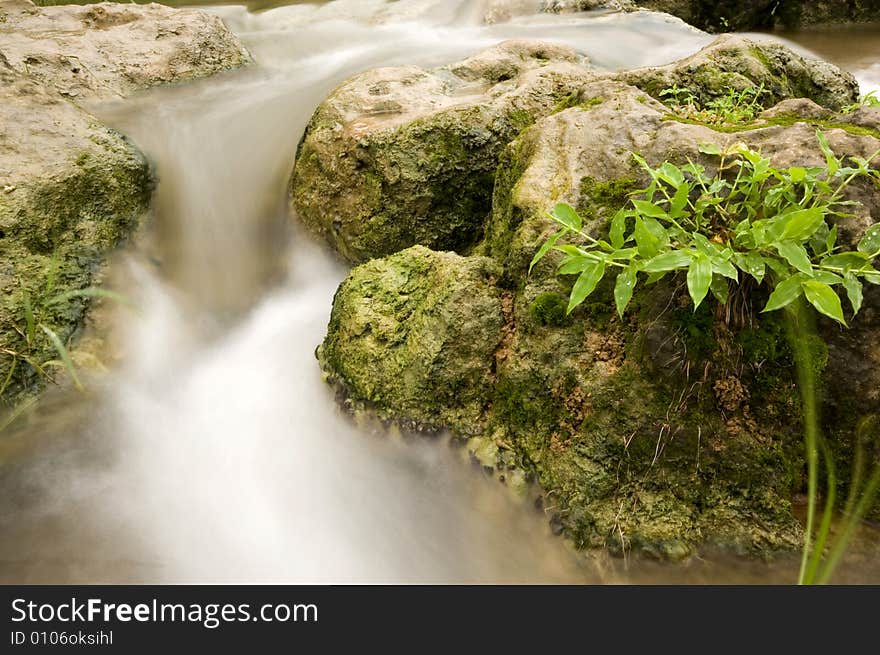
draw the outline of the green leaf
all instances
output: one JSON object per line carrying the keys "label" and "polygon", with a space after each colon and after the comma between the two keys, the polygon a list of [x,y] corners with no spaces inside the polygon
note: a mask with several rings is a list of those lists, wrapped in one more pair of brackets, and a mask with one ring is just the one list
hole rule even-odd
{"label": "green leaf", "polygon": [[630,260],[636,257],[638,253],[637,248],[623,248],[625,249],[620,249],[608,254],[606,259],[617,260]]}
{"label": "green leaf", "polygon": [[114,291],[97,287],[89,287],[82,289],[74,290],[55,295],[46,302],[47,305],[51,305],[65,302],[74,298],[103,298],[131,306],[132,302],[124,295]]}
{"label": "green leaf", "polygon": [[859,252],[851,252],[851,251],[825,257],[821,261],[821,266],[828,268],[839,269],[845,273],[851,270],[857,270],[863,268],[869,263],[870,259],[866,254]]}
{"label": "green leaf", "polygon": [[596,263],[596,259],[582,255],[573,255],[565,258],[561,263],[556,273],[562,275],[571,274],[578,274],[586,270]]}
{"label": "green leaf", "polygon": [[759,284],[763,281],[766,271],[766,267],[764,259],[759,254],[752,252],[746,253],[735,253],[734,258],[735,264],[742,270],[753,277]]}
{"label": "green leaf", "polygon": [[611,222],[609,237],[612,245],[615,249],[619,249],[625,244],[625,236],[627,212],[622,209],[616,213]]}
{"label": "green leaf", "polygon": [[643,216],[647,217],[668,219],[669,217],[667,212],[659,206],[651,202],[640,200],[633,200],[632,202],[637,211]]}
{"label": "green leaf", "polygon": [[549,237],[536,253],[531,262],[529,268],[529,273],[530,275],[534,267],[555,245],[558,240],[564,233],[562,230]]}
{"label": "green leaf", "polygon": [[867,229],[863,237],[858,244],[858,250],[870,256],[880,252],[880,223],[873,225]]}
{"label": "green leaf", "polygon": [[648,228],[644,219],[640,216],[636,216],[634,235],[639,253],[642,257],[647,259],[653,257],[658,253],[660,245],[660,241]]}
{"label": "green leaf", "polygon": [[643,265],[642,270],[647,273],[654,273],[663,272],[687,268],[690,264],[694,254],[691,251],[677,250],[661,254],[651,259]]}
{"label": "green leaf", "polygon": [[694,311],[698,308],[707,294],[712,280],[712,263],[708,256],[698,252],[694,257],[688,269],[687,280],[688,290],[694,304]]}
{"label": "green leaf", "polygon": [[591,294],[604,276],[605,268],[604,262],[597,262],[594,266],[582,272],[574,284],[569,301],[567,312],[568,315]]}
{"label": "green leaf", "polygon": [[684,181],[684,176],[679,168],[669,162],[664,162],[658,170],[659,176],[662,180],[674,187],[680,186]]}
{"label": "green leaf", "polygon": [[674,195],[670,203],[670,209],[669,214],[674,219],[678,219],[684,214],[684,210],[688,202],[691,189],[689,183],[683,182],[678,186]]}
{"label": "green leaf", "polygon": [[832,252],[834,249],[836,244],[838,233],[838,229],[836,225],[832,226],[826,239],[826,252]]}
{"label": "green leaf", "polygon": [[774,244],[775,248],[786,261],[799,271],[808,274],[812,272],[812,266],[810,258],[805,248],[799,243],[792,241],[784,241]]}
{"label": "green leaf", "polygon": [[712,294],[721,305],[725,305],[727,303],[729,295],[729,286],[726,278],[718,275],[714,275],[710,287]]}
{"label": "green leaf", "polygon": [[61,340],[55,332],[47,326],[40,324],[40,327],[47,336],[55,349],[58,353],[65,368],[68,372],[74,384],[79,391],[84,391],[84,388],[77,374],[72,360],[67,349]]}
{"label": "green leaf", "polygon": [[826,138],[820,129],[817,129],[816,136],[820,147],[826,159],[826,163],[828,170],[828,177],[830,178],[834,176],[840,167],[840,162],[831,149],[829,144]]}
{"label": "green leaf", "polygon": [[764,261],[767,266],[776,276],[780,280],[787,279],[790,275],[788,266],[781,260],[775,257],[763,257]]}
{"label": "green leaf", "polygon": [[823,283],[811,280],[807,280],[802,283],[804,294],[809,302],[821,313],[846,326],[843,314],[841,302],[839,297],[829,285]]}
{"label": "green leaf", "polygon": [[807,170],[802,167],[790,167],[788,171],[789,176],[792,182],[797,183],[801,182],[806,179],[807,175]]}
{"label": "green leaf", "polygon": [[736,267],[728,261],[726,261],[717,257],[712,259],[712,264],[713,272],[721,275],[736,282],[739,281],[738,273]]}
{"label": "green leaf", "polygon": [[863,289],[862,284],[856,277],[849,273],[844,279],[844,287],[847,293],[848,298],[852,306],[854,315],[859,312],[863,302]]}
{"label": "green leaf", "polygon": [[618,275],[616,280],[614,294],[618,315],[622,318],[625,310],[629,303],[633,295],[637,280],[637,268],[631,265]]}
{"label": "green leaf", "polygon": [[705,142],[698,144],[699,152],[704,154],[715,155],[722,155],[722,148],[716,144]]}
{"label": "green leaf", "polygon": [[568,229],[578,233],[582,228],[582,219],[573,207],[565,203],[560,203],[555,206],[551,215],[556,221]]}
{"label": "green leaf", "polygon": [[568,244],[563,244],[561,245],[554,245],[553,250],[572,256],[581,256],[587,253],[579,247],[574,245]]}
{"label": "green leaf", "polygon": [[812,236],[824,221],[824,215],[821,207],[814,207],[812,208],[799,210],[785,216],[785,222],[781,237],[784,241],[790,239],[801,241],[805,240]]}
{"label": "green leaf", "polygon": [[777,284],[762,312],[768,312],[780,309],[790,304],[799,298],[803,294],[802,280],[800,276],[796,275],[786,279]]}
{"label": "green leaf", "polygon": [[815,269],[811,275],[812,279],[829,285],[830,286],[837,285],[843,283],[844,279],[836,274],[826,271]]}

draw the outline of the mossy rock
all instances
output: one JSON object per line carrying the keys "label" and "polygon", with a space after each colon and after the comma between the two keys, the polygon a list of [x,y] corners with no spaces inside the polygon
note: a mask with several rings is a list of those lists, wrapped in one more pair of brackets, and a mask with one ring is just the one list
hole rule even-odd
{"label": "mossy rock", "polygon": [[[631,155],[638,153],[654,166],[664,161],[701,163],[710,173],[718,161],[700,151],[704,142],[724,147],[738,141],[763,151],[778,166],[824,164],[813,116],[776,124],[767,121],[730,132],[678,120],[668,108],[641,89],[611,78],[583,84],[573,100],[522,132],[500,155],[491,214],[482,240],[467,258],[416,248],[356,268],[337,294],[328,335],[320,355],[322,366],[357,401],[363,401],[386,418],[411,419],[481,437],[480,452],[497,452],[497,467],[529,472],[544,489],[544,506],[554,525],[582,548],[606,547],[615,552],[636,551],[652,557],[678,559],[708,543],[740,554],[765,557],[799,548],[804,535],[792,511],[792,496],[805,485],[799,399],[791,360],[778,319],[747,311],[748,320],[729,321],[711,301],[694,313],[680,282],[673,279],[637,293],[623,321],[614,314],[612,281],[605,280],[588,302],[566,315],[572,279],[555,275],[558,258],[551,254],[528,272],[534,253],[557,226],[546,214],[559,201],[578,206],[587,220],[584,228],[598,238],[605,234],[610,217],[648,180]],[[873,301],[866,295],[864,339],[836,338],[821,324],[828,348],[814,348],[816,370],[844,384],[826,386],[826,406],[834,407],[852,389],[859,391],[858,416],[869,414],[880,400],[872,390],[880,387]],[[839,224],[843,240],[857,239],[880,205],[877,188],[869,184],[853,186],[847,193],[865,205]],[[836,153],[866,156],[880,146],[873,136],[826,125],[825,135]],[[437,320],[436,295],[447,293],[478,320],[447,339],[447,320]],[[453,257],[455,271],[468,270],[468,262],[491,274],[453,276],[439,283],[434,262]],[[836,347],[861,360],[862,382],[844,371]],[[480,343],[478,358],[468,353],[460,366],[459,348]],[[752,291],[751,305],[761,306],[763,290]],[[837,427],[840,434],[854,427],[853,416]],[[478,299],[484,310],[473,311],[470,298]],[[433,362],[445,350],[449,356],[437,367]],[[436,329],[442,345],[430,338]]]}
{"label": "mossy rock", "polygon": [[0,60],[0,121],[5,127],[0,139],[0,284],[4,291],[0,305],[0,381],[3,385],[2,400],[9,405],[41,388],[51,371],[43,369],[45,363],[59,357],[43,327],[52,331],[67,344],[82,324],[88,300],[81,298],[52,302],[57,295],[89,287],[109,253],[131,233],[148,204],[154,181],[145,157],[118,133],[99,124],[96,119],[55,94],[14,73]]}
{"label": "mossy rock", "polygon": [[638,87],[658,99],[662,100],[662,91],[675,85],[691,90],[698,102],[703,102],[726,95],[729,91],[763,87],[764,93],[760,99],[766,108],[788,98],[807,98],[828,109],[839,110],[857,101],[859,96],[858,83],[852,75],[827,62],[803,57],[782,44],[756,41],[739,35],[722,35],[696,54],[665,66],[626,71],[617,76],[621,80]]}
{"label": "mossy rock", "polygon": [[499,271],[493,260],[476,257],[465,258],[452,253],[438,253],[417,245],[385,259],[376,259],[355,268],[336,293],[327,336],[318,353],[323,366],[355,399],[366,402],[382,414],[427,425],[447,425],[467,434],[478,433],[491,393],[495,353],[501,342],[504,323],[501,294],[494,284]]}
{"label": "mossy rock", "polygon": [[300,145],[290,185],[291,208],[310,230],[327,241],[349,261],[356,262],[393,253],[415,244],[464,253],[481,238],[485,221],[490,212],[495,173],[502,148],[521,131],[595,76],[579,64],[576,54],[566,47],[538,42],[509,41],[457,64],[433,71],[412,67],[378,69],[356,76],[339,87],[317,108]]}

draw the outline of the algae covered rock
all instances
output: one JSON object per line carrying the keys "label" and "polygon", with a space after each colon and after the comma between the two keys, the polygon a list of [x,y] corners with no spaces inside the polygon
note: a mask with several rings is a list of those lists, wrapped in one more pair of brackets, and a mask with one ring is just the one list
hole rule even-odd
{"label": "algae covered rock", "polygon": [[3,398],[12,398],[40,386],[47,372],[37,371],[47,361],[58,356],[42,326],[54,331],[63,342],[72,335],[84,317],[85,299],[52,302],[59,294],[88,287],[107,253],[130,233],[148,204],[153,182],[148,162],[125,138],[51,91],[17,74],[0,58],[0,189],[0,283],[4,292],[0,306],[0,377],[4,378]]}
{"label": "algae covered rock", "polygon": [[830,63],[803,57],[781,44],[755,41],[738,35],[725,35],[719,37],[708,46],[691,56],[666,66],[627,71],[618,76],[621,80],[643,89],[655,98],[662,99],[661,92],[676,85],[690,90],[700,103],[725,95],[731,90],[740,91],[761,86],[765,92],[760,99],[766,107],[788,98],[807,98],[830,110],[839,110],[857,101],[859,96],[858,84],[853,76]]}
{"label": "algae covered rock", "polygon": [[376,259],[355,268],[336,293],[327,337],[318,352],[322,364],[352,397],[377,409],[384,415],[437,426],[447,425],[468,433],[478,429],[491,396],[495,353],[501,341],[504,322],[500,292],[494,285],[499,270],[492,260],[479,257],[464,258],[453,253],[440,253],[416,246],[386,258]]}
{"label": "algae covered rock", "polygon": [[242,66],[250,61],[250,55],[219,18],[199,11],[174,9],[158,4],[101,3],[82,6],[61,6],[37,7],[28,0],[5,0],[0,7],[0,51],[14,70],[69,97],[77,100],[118,98],[143,88],[202,77]]}
{"label": "algae covered rock", "polygon": [[329,242],[345,258],[355,263],[420,244],[440,250],[467,251],[481,236],[489,211],[499,153],[522,129],[553,110],[556,105],[594,75],[578,64],[577,54],[563,46],[513,40],[457,64],[431,71],[410,67],[376,69],[357,76],[336,89],[315,112],[300,146],[290,184],[291,206],[300,219],[313,232]]}

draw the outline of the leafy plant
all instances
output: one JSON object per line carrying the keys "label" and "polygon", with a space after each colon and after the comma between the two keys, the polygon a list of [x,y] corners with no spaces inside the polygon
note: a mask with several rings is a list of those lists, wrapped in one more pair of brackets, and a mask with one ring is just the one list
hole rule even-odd
{"label": "leafy plant", "polygon": [[688,88],[675,85],[660,91],[661,98],[667,98],[671,107],[686,118],[707,124],[744,123],[751,123],[764,108],[760,100],[768,93],[763,85],[738,90],[731,88],[723,95],[704,102]]}
{"label": "leafy plant", "polygon": [[[22,362],[31,367],[40,378],[49,379],[48,367],[55,366],[65,369],[76,388],[81,392],[85,389],[77,373],[74,363],[67,347],[55,330],[47,324],[46,314],[55,307],[67,303],[76,298],[103,298],[130,305],[129,300],[121,294],[106,289],[91,287],[54,294],[57,263],[53,258],[45,272],[46,281],[44,291],[36,304],[32,301],[30,292],[22,291],[21,302],[24,326],[13,326],[22,338],[23,349],[0,348],[0,353],[9,356],[9,367],[0,386],[0,397],[9,388],[18,365]],[[58,360],[42,361],[45,357],[40,357],[38,353],[38,328],[58,356]]]}
{"label": "leafy plant", "polygon": [[844,107],[842,111],[846,114],[851,113],[863,107],[868,107],[875,108],[880,107],[880,97],[876,91],[871,91],[860,98],[859,102]]}
{"label": "leafy plant", "polygon": [[[576,276],[567,307],[568,314],[587,299],[606,276],[615,275],[614,300],[618,314],[622,317],[640,281],[649,286],[668,274],[683,273],[695,311],[710,293],[722,304],[727,304],[730,288],[749,278],[771,290],[763,312],[785,309],[803,404],[808,471],[808,511],[801,583],[828,578],[839,542],[825,567],[821,567],[823,550],[831,527],[834,471],[832,459],[819,431],[815,376],[808,347],[808,307],[846,326],[839,290],[845,293],[854,316],[862,307],[864,282],[880,285],[880,272],[873,265],[880,253],[880,223],[869,227],[854,250],[844,250],[838,243],[838,229],[829,219],[847,216],[844,191],[857,177],[880,181],[880,174],[869,165],[879,152],[866,159],[851,156],[846,163],[834,154],[821,130],[815,134],[826,161],[826,166],[775,168],[767,158],[741,144],[725,150],[711,144],[700,145],[701,153],[720,158],[716,173],[709,175],[704,167],[690,160],[685,167],[666,162],[654,169],[639,155],[632,155],[651,180],[648,187],[634,193],[628,205],[620,209],[610,221],[607,237],[590,233],[573,207],[559,203],[548,216],[561,226],[541,247],[531,262],[530,270],[552,250],[562,254],[557,273]],[[813,544],[820,456],[824,458],[829,484],[825,511]],[[877,481],[872,477],[865,491],[876,491]],[[851,520],[859,520],[854,505]],[[867,511],[868,505],[860,504],[859,511]],[[848,539],[846,527],[840,539]]]}

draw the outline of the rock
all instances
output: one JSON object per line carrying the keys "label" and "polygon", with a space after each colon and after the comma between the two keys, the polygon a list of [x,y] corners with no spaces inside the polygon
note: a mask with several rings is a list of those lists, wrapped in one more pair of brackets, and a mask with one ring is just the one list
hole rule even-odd
{"label": "rock", "polygon": [[366,402],[382,414],[419,423],[451,426],[466,434],[477,432],[492,390],[492,363],[502,337],[503,316],[501,295],[494,283],[499,271],[493,260],[477,257],[464,258],[452,253],[438,253],[417,245],[384,259],[376,259],[355,268],[336,293],[327,337],[318,352],[323,365],[355,400]]}
{"label": "rock", "polygon": [[54,303],[50,301],[58,294],[90,286],[97,270],[109,252],[132,231],[141,213],[147,209],[153,183],[147,160],[129,141],[51,90],[17,74],[0,55],[0,185],[7,191],[0,195],[0,284],[4,292],[0,307],[0,374],[5,381],[2,398],[13,399],[40,386],[44,378],[35,369],[58,355],[40,326],[49,327],[66,343],[83,320],[86,301],[80,298]]}
{"label": "rock", "polygon": [[[761,557],[798,548],[803,535],[791,507],[791,494],[803,484],[802,436],[797,421],[799,402],[779,316],[751,314],[743,321],[725,321],[710,302],[694,312],[680,284],[662,282],[639,293],[623,322],[613,312],[612,288],[607,280],[592,299],[568,317],[564,311],[573,280],[556,276],[553,257],[543,260],[529,277],[527,264],[554,227],[544,213],[561,200],[578,206],[590,231],[600,235],[612,214],[648,181],[631,157],[636,151],[650,163],[695,161],[712,170],[716,160],[700,152],[699,143],[745,143],[767,154],[776,166],[824,164],[814,133],[821,127],[835,152],[866,157],[880,149],[880,140],[838,117],[819,118],[812,104],[790,103],[758,124],[727,131],[676,119],[669,109],[638,88],[607,78],[583,85],[570,107],[539,120],[506,148],[496,178],[492,215],[474,255],[464,258],[418,248],[358,267],[338,293],[320,361],[331,377],[343,382],[351,400],[363,400],[386,417],[412,418],[468,434],[482,434],[481,451],[489,451],[486,438],[538,479],[553,509],[554,524],[580,547],[632,551],[668,560],[685,557],[706,544]],[[857,418],[880,413],[880,354],[874,346],[880,317],[877,293],[872,288],[852,334],[822,326],[827,348],[816,338],[817,363],[827,377],[828,433],[845,462]],[[424,323],[422,315],[436,316],[436,302],[409,290],[423,288],[443,294],[444,282],[422,268],[432,257],[453,258],[457,271],[473,262],[491,277],[457,277],[447,288],[472,323],[447,340],[447,319],[439,322],[444,347],[429,339],[438,326]],[[850,241],[860,236],[880,207],[880,190],[869,182],[852,187],[850,197],[865,203],[854,218],[841,219],[840,229]],[[452,359],[476,340],[480,344],[478,357],[466,356],[467,382],[446,383],[457,364],[433,365],[444,348]],[[456,393],[439,393],[430,370],[439,372],[440,388]],[[468,399],[468,411],[462,411],[459,398]]]}
{"label": "rock", "polygon": [[219,18],[199,11],[174,9],[158,4],[147,5],[107,3],[72,6],[37,7],[28,0],[5,0],[0,8],[0,49],[13,69],[77,101],[123,97],[144,88],[202,77],[250,63],[250,55]]}
{"label": "rock", "polygon": [[496,170],[503,147],[534,120],[581,101],[578,90],[600,77],[621,79],[658,98],[671,85],[687,86],[701,103],[726,94],[731,89],[765,87],[762,101],[767,107],[786,98],[805,97],[833,110],[855,102],[859,90],[853,77],[828,64],[804,59],[780,45],[756,43],[741,37],[723,36],[695,55],[669,66],[600,75],[582,66],[576,53],[563,46],[525,41],[508,41],[457,64],[433,71],[410,67],[377,69],[359,75],[340,86],[318,108],[301,143],[290,183],[291,208],[308,228],[328,242],[345,258],[353,263],[392,253],[414,244],[465,253],[479,240],[489,211]]}
{"label": "rock", "polygon": [[300,146],[290,184],[291,208],[311,231],[332,244],[348,261],[357,262],[399,251],[417,243],[441,250],[467,251],[480,237],[489,212],[497,158],[506,144],[533,121],[549,113],[595,75],[580,65],[578,56],[566,46],[511,40],[464,61],[433,72],[414,67],[386,68],[366,72],[342,84],[321,104],[310,122]]}
{"label": "rock", "polygon": [[880,14],[880,0],[824,0],[820,2],[804,2],[800,0],[635,0],[636,4],[646,8],[672,14],[699,28],[712,32],[746,31],[759,29],[790,28],[812,25],[859,22],[875,22]]}
{"label": "rock", "polygon": [[81,334],[90,302],[85,296],[62,297],[99,283],[99,277],[110,253],[131,234],[148,205],[155,179],[145,158],[128,140],[79,107],[79,103],[126,96],[140,89],[204,76],[246,64],[251,58],[218,18],[192,10],[176,10],[161,5],[107,4],[39,8],[27,0],[7,0],[0,5],[0,257],[0,283],[4,292],[0,310],[0,400],[12,406],[55,376],[46,363],[59,357],[46,328],[70,348]]}
{"label": "rock", "polygon": [[772,121],[792,117],[819,120],[829,120],[834,116],[834,112],[827,109],[806,98],[786,99],[763,112],[758,117],[765,121]]}
{"label": "rock", "polygon": [[828,109],[837,111],[857,101],[859,96],[858,84],[852,75],[827,62],[803,58],[781,44],[754,41],[738,35],[723,35],[696,54],[667,66],[628,71],[619,75],[619,79],[643,89],[655,98],[662,99],[661,92],[675,85],[691,90],[700,102],[726,95],[730,89],[739,90],[763,86],[765,92],[761,99],[766,107],[788,98],[807,98]]}

